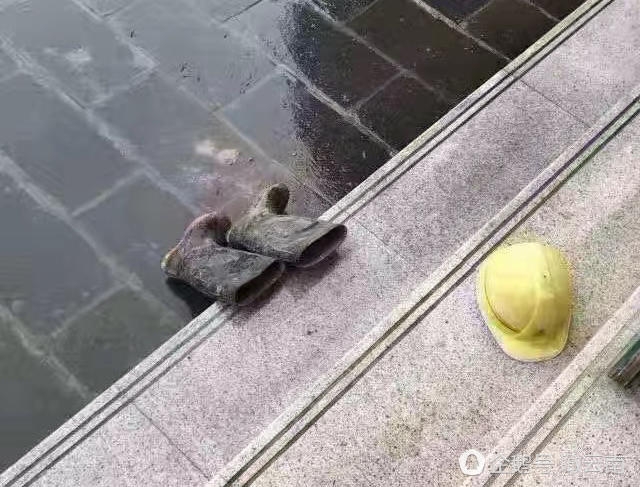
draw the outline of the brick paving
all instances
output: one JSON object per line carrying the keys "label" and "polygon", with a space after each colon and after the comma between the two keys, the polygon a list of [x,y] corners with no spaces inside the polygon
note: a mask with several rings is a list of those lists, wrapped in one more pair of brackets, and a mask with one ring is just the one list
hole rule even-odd
{"label": "brick paving", "polygon": [[0,245],[0,384],[4,394],[0,410],[0,471],[132,367],[210,303],[184,286],[163,280],[159,260],[194,215],[216,208],[237,217],[265,184],[285,180],[293,190],[292,211],[315,217],[323,212],[582,2],[578,1],[516,0],[58,0],[0,0],[0,215],[4,230]]}

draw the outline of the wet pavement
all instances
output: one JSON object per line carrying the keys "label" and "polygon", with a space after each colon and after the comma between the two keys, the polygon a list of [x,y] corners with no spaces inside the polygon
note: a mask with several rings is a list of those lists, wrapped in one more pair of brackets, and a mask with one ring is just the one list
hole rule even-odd
{"label": "wet pavement", "polygon": [[2,471],[211,303],[185,286],[164,280],[158,262],[195,215],[215,209],[236,218],[265,185],[284,180],[293,191],[290,212],[317,217],[582,2],[574,0],[350,0],[137,0],[0,0],[0,216],[4,230],[0,245],[0,465]]}

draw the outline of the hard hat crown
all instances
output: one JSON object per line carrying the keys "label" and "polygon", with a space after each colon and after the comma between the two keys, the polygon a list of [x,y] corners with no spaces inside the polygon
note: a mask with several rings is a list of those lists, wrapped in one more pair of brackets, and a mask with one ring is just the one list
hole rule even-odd
{"label": "hard hat crown", "polygon": [[481,265],[478,280],[478,301],[488,326],[506,353],[519,360],[534,361],[546,359],[556,355],[563,349],[567,339],[572,303],[572,295],[569,269],[566,261],[558,250],[550,246],[537,243],[522,243],[497,249]]}

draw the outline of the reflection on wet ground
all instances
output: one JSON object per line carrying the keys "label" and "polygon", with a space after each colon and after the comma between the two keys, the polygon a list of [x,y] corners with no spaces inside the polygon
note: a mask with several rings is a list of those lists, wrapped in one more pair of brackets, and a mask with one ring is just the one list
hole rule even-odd
{"label": "reflection on wet ground", "polygon": [[200,212],[218,210],[237,218],[264,186],[285,181],[293,191],[290,212],[317,217],[574,8],[579,0],[81,0],[2,0],[0,4],[0,216],[4,230],[0,244],[0,390],[0,470],[4,469],[208,306],[211,302],[184,285],[165,280],[158,265],[163,254],[177,241],[188,222]]}

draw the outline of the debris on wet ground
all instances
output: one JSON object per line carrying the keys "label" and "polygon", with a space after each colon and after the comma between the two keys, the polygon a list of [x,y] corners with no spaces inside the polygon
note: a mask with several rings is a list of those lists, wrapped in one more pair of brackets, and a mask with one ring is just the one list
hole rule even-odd
{"label": "debris on wet ground", "polygon": [[226,165],[232,165],[238,161],[241,155],[239,149],[228,148],[218,149],[213,141],[206,139],[196,143],[195,152],[197,155],[209,157],[219,163]]}

